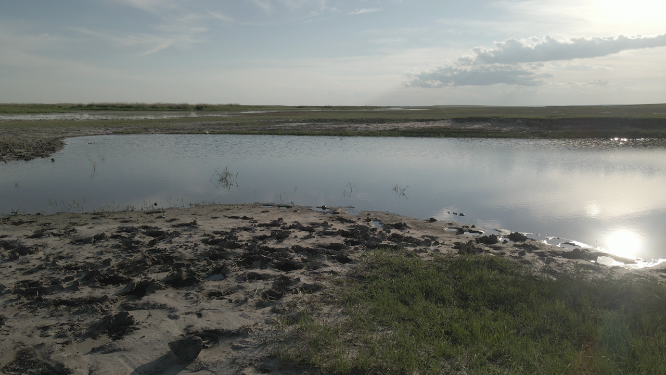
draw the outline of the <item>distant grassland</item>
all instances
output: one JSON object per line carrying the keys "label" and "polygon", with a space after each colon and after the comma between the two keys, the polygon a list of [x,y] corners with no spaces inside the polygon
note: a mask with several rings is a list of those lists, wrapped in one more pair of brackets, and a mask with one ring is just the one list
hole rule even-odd
{"label": "distant grassland", "polygon": [[[421,115],[425,112],[430,116],[441,118],[470,117],[531,118],[569,118],[585,117],[658,118],[666,118],[666,104],[621,105],[587,106],[556,106],[534,107],[506,106],[422,106],[408,107],[356,106],[289,106],[267,105],[214,104],[162,103],[110,103],[70,104],[66,103],[58,104],[16,104],[6,103],[0,105],[0,114],[43,113],[60,113],[94,111],[174,111],[219,112],[272,111],[284,112],[295,111],[366,111],[370,110],[379,111],[395,108],[418,109]],[[403,113],[408,111],[398,111]]]}
{"label": "distant grassland", "polygon": [[77,104],[71,103],[49,104],[0,104],[0,114],[55,113],[65,113],[93,111],[195,111],[237,112],[246,111],[277,111],[295,109],[325,109],[329,110],[334,109],[338,110],[359,109],[370,109],[379,107],[317,106],[291,106],[265,105],[217,104],[161,103],[103,103]]}
{"label": "distant grassland", "polygon": [[376,107],[322,106],[251,106],[235,104],[191,104],[93,103],[89,104],[0,104],[0,114],[76,113],[80,112],[99,113],[121,112],[131,116],[133,111],[144,113],[152,111],[182,112],[184,117],[179,118],[82,120],[0,120],[0,129],[15,133],[47,135],[61,137],[96,134],[186,133],[296,135],[345,136],[451,137],[516,138],[653,138],[666,139],[666,104],[592,106],[510,107],[472,106]]}

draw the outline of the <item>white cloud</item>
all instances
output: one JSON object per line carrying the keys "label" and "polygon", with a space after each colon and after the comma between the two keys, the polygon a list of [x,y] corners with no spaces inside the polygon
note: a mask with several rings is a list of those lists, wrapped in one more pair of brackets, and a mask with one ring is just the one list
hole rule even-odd
{"label": "white cloud", "polygon": [[364,8],[360,9],[357,9],[353,11],[348,13],[350,15],[358,15],[368,13],[376,12],[381,10],[381,8]]}
{"label": "white cloud", "polygon": [[129,5],[140,9],[154,13],[158,13],[162,9],[170,9],[177,8],[176,0],[109,0],[111,1]]}
{"label": "white cloud", "polygon": [[15,30],[7,29],[3,30],[0,26],[0,45],[3,48],[3,52],[7,52],[8,47],[24,50],[42,50],[49,47],[54,47],[60,45],[68,40],[60,36],[54,35],[49,33],[33,34],[20,33]]}
{"label": "white cloud", "polygon": [[215,19],[222,21],[225,23],[231,23],[235,21],[234,18],[230,17],[225,14],[220,12],[216,12],[208,10],[207,13],[212,17]]}
{"label": "white cloud", "polygon": [[267,13],[269,13],[273,11],[273,7],[271,2],[267,0],[245,0],[253,4],[259,8],[263,11]]}
{"label": "white cloud", "polygon": [[472,49],[476,56],[459,58],[460,62],[466,64],[492,64],[496,63],[507,64],[529,62],[540,62],[600,57],[628,50],[662,47],[666,46],[666,33],[652,37],[644,37],[640,36],[630,37],[621,35],[615,38],[611,37],[605,38],[599,37],[587,38],[579,38],[568,40],[560,40],[547,36],[543,40],[536,38],[525,40],[510,39],[502,42],[495,42],[495,49],[486,49],[482,47]]}
{"label": "white cloud", "polygon": [[544,83],[543,78],[548,78],[552,76],[548,73],[536,74],[534,67],[526,67],[506,65],[496,65],[470,66],[457,66],[453,65],[441,66],[415,74],[409,74],[410,81],[407,86],[416,87],[422,87],[435,88],[449,86],[477,86],[498,84],[502,84],[526,86],[536,86]]}
{"label": "white cloud", "polygon": [[[622,36],[605,38],[598,37],[590,38],[576,38],[569,40],[560,40],[547,36],[542,40],[535,37],[525,40],[510,39],[502,42],[496,42],[493,49],[478,47],[472,49],[473,55],[460,57],[452,64],[447,64],[415,73],[407,74],[408,79],[407,86],[435,88],[449,86],[472,86],[502,84],[521,86],[538,86],[547,82],[543,79],[553,77],[552,73],[538,73],[544,66],[543,62],[552,62],[601,57],[625,51],[661,47],[666,46],[666,34],[648,37],[637,36],[633,37]],[[593,85],[608,84],[603,80],[599,80]]]}
{"label": "white cloud", "polygon": [[246,0],[259,8],[264,12],[268,14],[276,13],[281,10],[285,9],[289,12],[295,12],[304,11],[312,15],[316,15],[321,13],[327,9],[327,0]]}
{"label": "white cloud", "polygon": [[120,48],[125,48],[137,50],[139,55],[146,56],[160,51],[173,46],[181,48],[187,48],[202,41],[196,38],[197,34],[207,31],[207,28],[197,27],[169,26],[159,26],[156,28],[161,34],[155,34],[141,33],[120,35],[111,33],[91,31],[85,28],[75,27],[71,27],[68,29],[87,35],[96,37],[106,41]]}
{"label": "white cloud", "polygon": [[294,10],[305,8],[322,9],[326,8],[327,0],[281,0],[279,1],[289,9]]}

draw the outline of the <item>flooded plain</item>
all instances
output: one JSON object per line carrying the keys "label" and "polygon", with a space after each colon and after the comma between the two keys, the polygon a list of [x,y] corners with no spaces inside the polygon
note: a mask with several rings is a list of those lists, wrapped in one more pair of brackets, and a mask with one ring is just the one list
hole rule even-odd
{"label": "flooded plain", "polygon": [[592,246],[623,256],[643,258],[648,261],[666,258],[666,239],[661,230],[666,219],[666,149],[630,147],[617,140],[592,144],[561,140],[528,140],[330,137],[213,135],[109,135],[67,139],[65,148],[50,158],[0,164],[0,214],[7,215],[13,212],[44,213],[124,209],[144,210],[207,203],[249,203],[256,202],[318,206],[345,206],[351,214],[367,210],[380,210],[421,218],[455,221],[481,226],[487,231],[508,230],[532,233],[531,237],[563,246]]}

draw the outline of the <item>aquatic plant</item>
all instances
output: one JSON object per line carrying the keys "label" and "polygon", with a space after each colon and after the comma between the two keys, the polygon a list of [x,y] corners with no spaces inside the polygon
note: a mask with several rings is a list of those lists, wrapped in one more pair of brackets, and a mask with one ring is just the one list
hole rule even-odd
{"label": "aquatic plant", "polygon": [[405,193],[405,191],[408,187],[409,186],[402,187],[397,184],[395,184],[392,189],[395,195],[399,197],[403,197],[408,198]]}
{"label": "aquatic plant", "polygon": [[93,170],[94,173],[96,170],[96,163],[97,165],[96,160],[95,162],[91,156],[89,156],[88,155],[87,160],[89,160],[92,166]]}
{"label": "aquatic plant", "polygon": [[[297,187],[295,186],[293,191],[290,193],[286,192],[282,192],[276,195],[275,198],[281,203],[283,203],[287,201],[291,196],[297,192]],[[295,204],[293,200],[292,199],[289,203],[293,205]]]}
{"label": "aquatic plant", "polygon": [[[229,171],[228,167],[225,167],[223,171],[216,170],[214,175],[215,181],[216,187],[222,187],[228,191],[233,187],[238,187],[237,179],[238,173],[234,174]],[[210,182],[213,182],[212,177]]]}
{"label": "aquatic plant", "polygon": [[343,196],[348,198],[352,198],[356,196],[358,192],[358,189],[355,183],[349,182],[343,191]]}

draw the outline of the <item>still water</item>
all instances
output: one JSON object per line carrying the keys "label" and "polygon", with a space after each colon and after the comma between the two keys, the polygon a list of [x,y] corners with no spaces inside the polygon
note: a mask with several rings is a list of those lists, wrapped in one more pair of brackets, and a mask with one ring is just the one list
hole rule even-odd
{"label": "still water", "polygon": [[589,145],[560,140],[524,140],[312,137],[216,135],[127,135],[67,138],[65,148],[51,158],[0,164],[0,214],[5,215],[15,211],[28,213],[133,208],[138,209],[188,206],[195,203],[291,203],[308,206],[348,206],[351,214],[367,210],[389,211],[410,216],[475,224],[488,230],[503,229],[532,233],[532,237],[556,244],[575,241],[625,256],[639,257],[648,261],[666,258],[666,237],[663,232],[666,216],[666,149],[626,147],[612,141]]}

